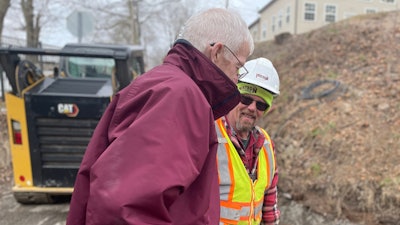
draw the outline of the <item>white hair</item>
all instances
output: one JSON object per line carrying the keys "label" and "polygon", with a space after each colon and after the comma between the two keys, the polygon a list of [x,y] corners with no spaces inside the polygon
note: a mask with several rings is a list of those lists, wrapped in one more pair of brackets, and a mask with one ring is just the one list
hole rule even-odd
{"label": "white hair", "polygon": [[235,11],[222,8],[211,8],[194,15],[187,20],[178,37],[186,40],[203,53],[211,43],[220,42],[224,44],[237,53],[240,47],[247,44],[251,55],[254,50],[254,44],[253,39],[247,25],[240,15]]}

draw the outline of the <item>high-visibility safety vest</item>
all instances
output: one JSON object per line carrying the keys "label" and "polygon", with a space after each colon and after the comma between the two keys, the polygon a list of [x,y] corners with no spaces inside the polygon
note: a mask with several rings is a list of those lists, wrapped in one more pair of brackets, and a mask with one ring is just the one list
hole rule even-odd
{"label": "high-visibility safety vest", "polygon": [[220,194],[220,225],[243,224],[260,224],[262,217],[262,209],[265,191],[270,187],[275,171],[275,159],[272,147],[272,143],[269,136],[264,129],[257,127],[265,135],[265,141],[262,148],[259,152],[257,170],[257,178],[253,181],[248,174],[244,165],[235,147],[228,136],[222,119],[215,121],[219,145],[217,156]]}

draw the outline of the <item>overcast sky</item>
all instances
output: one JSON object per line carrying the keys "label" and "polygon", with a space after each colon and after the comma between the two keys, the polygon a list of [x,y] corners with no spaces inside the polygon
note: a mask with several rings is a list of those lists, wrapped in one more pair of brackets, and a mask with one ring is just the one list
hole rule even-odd
{"label": "overcast sky", "polygon": [[228,1],[229,5],[229,8],[232,8],[240,12],[248,24],[252,23],[257,17],[258,15],[257,13],[259,9],[260,9],[267,4],[270,0],[220,0],[218,1],[213,1],[216,3],[207,3],[209,8],[210,7],[225,7],[227,1]]}

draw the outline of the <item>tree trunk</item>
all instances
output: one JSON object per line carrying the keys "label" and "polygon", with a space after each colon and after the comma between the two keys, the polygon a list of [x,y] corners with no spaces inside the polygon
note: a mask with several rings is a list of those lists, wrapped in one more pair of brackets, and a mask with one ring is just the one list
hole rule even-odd
{"label": "tree trunk", "polygon": [[3,25],[4,19],[8,9],[10,6],[10,0],[0,0],[0,47],[2,44],[2,35]]}
{"label": "tree trunk", "polygon": [[128,1],[128,4],[130,19],[132,34],[132,38],[131,43],[134,44],[140,44],[140,29],[138,17],[139,17],[138,12],[139,12],[138,5],[138,0],[130,0],[132,1]]}
{"label": "tree trunk", "polygon": [[[39,47],[39,43],[40,25],[40,21],[41,15],[39,14],[35,17],[34,13],[33,0],[21,0],[21,6],[25,20],[26,38],[27,43],[27,47],[31,47],[35,48]],[[34,63],[38,62],[37,56],[27,56],[27,59],[30,60]]]}

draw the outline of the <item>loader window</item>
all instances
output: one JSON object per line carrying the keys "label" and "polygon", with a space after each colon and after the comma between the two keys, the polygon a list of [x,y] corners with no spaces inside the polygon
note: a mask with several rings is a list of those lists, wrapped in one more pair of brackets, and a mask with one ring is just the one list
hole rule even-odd
{"label": "loader window", "polygon": [[111,78],[112,74],[112,70],[115,65],[114,59],[104,58],[98,58],[76,57],[68,57],[66,62],[67,74],[72,77],[83,78]]}

